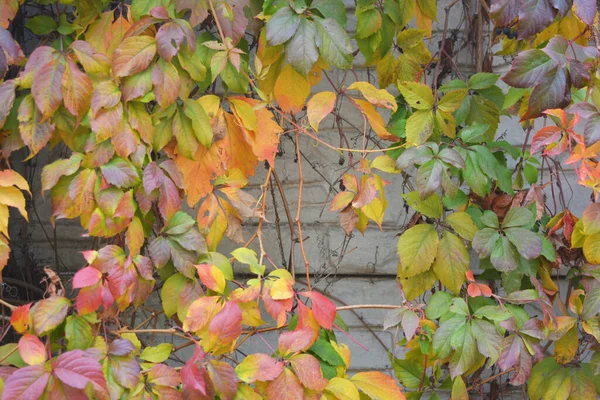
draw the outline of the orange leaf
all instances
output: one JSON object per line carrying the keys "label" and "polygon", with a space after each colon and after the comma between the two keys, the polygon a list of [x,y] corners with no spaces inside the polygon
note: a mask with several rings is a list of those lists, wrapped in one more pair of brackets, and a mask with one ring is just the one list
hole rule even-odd
{"label": "orange leaf", "polygon": [[18,307],[13,310],[11,315],[10,322],[13,327],[17,333],[22,334],[26,332],[29,328],[30,324],[30,309],[33,302],[28,304],[24,305]]}
{"label": "orange leaf", "polygon": [[86,74],[80,71],[76,64],[72,61],[68,60],[64,74],[63,74],[61,83],[62,87],[62,93],[65,106],[69,111],[72,114],[78,118],[78,120],[86,114],[90,106],[92,93],[93,89],[91,80]]}
{"label": "orange leaf", "polygon": [[227,159],[227,153],[225,149],[226,141],[222,140],[213,144],[208,151],[204,146],[199,146],[193,161],[179,155],[175,159],[175,163],[183,176],[183,182],[187,192],[187,202],[190,207],[195,206],[203,197],[212,192],[213,186],[211,180],[224,173]]}
{"label": "orange leaf", "polygon": [[268,385],[266,390],[267,396],[267,400],[302,400],[304,391],[300,382],[290,369],[284,368],[283,372],[273,381]]}
{"label": "orange leaf", "polygon": [[306,77],[296,72],[290,64],[287,64],[281,72],[275,84],[274,93],[276,99],[283,112],[294,114],[299,113],[303,108],[306,100],[310,94],[310,85]]}
{"label": "orange leaf", "polygon": [[312,345],[312,331],[308,326],[291,331],[281,332],[278,343],[278,350],[281,354],[284,357],[291,354],[306,350]]}
{"label": "orange leaf", "polygon": [[372,104],[365,100],[353,99],[353,101],[357,107],[364,115],[368,121],[372,128],[375,133],[380,137],[385,140],[397,142],[399,139],[387,131],[383,118],[376,110]]}
{"label": "orange leaf", "polygon": [[305,387],[311,390],[321,391],[327,387],[328,381],[323,377],[319,361],[313,356],[309,354],[299,354],[290,358],[291,364],[297,376]]}
{"label": "orange leaf", "polygon": [[228,155],[228,165],[229,169],[236,168],[242,171],[245,176],[250,176],[254,175],[256,165],[258,161],[253,152],[252,148],[245,138],[243,129],[238,124],[233,115],[228,113],[224,113],[227,129],[227,133],[225,139],[226,146],[225,148]]}
{"label": "orange leaf", "polygon": [[127,38],[120,43],[114,52],[113,59],[112,68],[114,76],[121,77],[132,75],[143,71],[149,66],[156,53],[156,42],[154,38],[149,36],[135,36]]}
{"label": "orange leaf", "polygon": [[336,94],[333,92],[321,92],[314,95],[310,100],[307,105],[307,114],[309,123],[314,130],[318,133],[318,128],[320,123],[333,109],[335,105],[336,99]]}
{"label": "orange leaf", "polygon": [[226,287],[226,282],[223,273],[219,268],[214,265],[206,264],[198,264],[196,268],[201,281],[207,288],[214,291],[218,293],[223,293]]}
{"label": "orange leaf", "polygon": [[186,331],[197,332],[203,329],[220,310],[221,309],[221,305],[217,296],[205,296],[207,297],[202,297],[196,300],[189,306],[187,314],[183,324],[183,329]]}

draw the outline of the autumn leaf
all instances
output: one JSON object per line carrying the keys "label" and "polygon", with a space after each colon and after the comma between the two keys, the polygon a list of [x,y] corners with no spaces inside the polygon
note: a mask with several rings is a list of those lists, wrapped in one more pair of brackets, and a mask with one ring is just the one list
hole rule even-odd
{"label": "autumn leaf", "polygon": [[306,77],[298,73],[292,66],[288,64],[283,68],[276,81],[274,89],[274,94],[277,101],[283,112],[293,114],[299,113],[303,108],[306,100],[310,94],[310,85]]}
{"label": "autumn leaf", "polygon": [[314,130],[318,133],[318,128],[321,121],[333,110],[336,100],[336,94],[333,92],[321,92],[316,94],[311,98],[307,104],[307,114],[309,123]]}

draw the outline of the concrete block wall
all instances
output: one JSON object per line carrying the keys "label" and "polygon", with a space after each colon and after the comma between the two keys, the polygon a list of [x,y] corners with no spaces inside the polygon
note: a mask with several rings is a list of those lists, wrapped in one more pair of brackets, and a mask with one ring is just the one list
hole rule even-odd
{"label": "concrete block wall", "polygon": [[[339,305],[352,304],[401,304],[401,299],[395,279],[397,264],[396,246],[398,237],[412,213],[406,211],[401,195],[406,192],[401,175],[381,174],[392,183],[386,187],[386,195],[389,203],[382,229],[371,223],[364,236],[355,231],[348,237],[339,226],[337,214],[329,211],[329,203],[339,188],[339,179],[348,169],[347,153],[343,155],[345,161],[340,165],[340,155],[302,134],[300,141],[302,151],[311,164],[301,158],[304,180],[301,217],[310,272],[316,287],[331,295]],[[393,349],[393,333],[382,331],[381,326],[385,312],[378,310],[358,310],[355,314],[346,310],[342,315],[351,329],[351,335],[370,350],[364,351],[344,335],[337,335],[340,341],[348,344],[352,348],[354,370],[372,369],[391,372],[387,352]],[[30,250],[35,261],[41,266],[55,264],[55,253],[44,232],[54,238],[54,229],[50,224],[51,206],[49,198],[43,198],[40,192],[39,175],[45,159],[39,156],[37,170],[28,172],[35,176],[33,188],[34,200],[40,219],[32,216],[28,233],[31,237]],[[275,191],[277,210],[281,223],[280,236],[275,226],[275,209],[269,192],[267,218],[271,223],[264,225],[263,237],[266,250],[273,262],[283,266],[289,255],[291,239],[287,221],[279,193]],[[59,256],[67,269],[73,271],[81,267],[84,262],[78,251],[92,247],[93,239],[82,236],[83,232],[76,221],[62,221],[56,225],[56,242]],[[300,182],[294,144],[289,137],[281,137],[282,156],[276,159],[276,170],[283,185],[292,215],[295,216]],[[580,213],[588,202],[591,192],[578,185],[573,170],[568,168],[562,178],[569,208],[576,214]],[[515,119],[502,117],[498,133],[505,133],[508,141],[522,145],[525,134]],[[429,44],[433,54],[437,49],[444,17],[444,8],[451,0],[439,0],[438,5],[438,23],[434,23],[434,31]],[[331,129],[333,119],[329,118],[321,124],[319,138],[339,146],[338,129]],[[362,127],[362,117],[346,100],[341,111],[344,118],[356,126]],[[260,165],[247,190],[257,198],[261,192],[260,186],[265,178],[265,169]],[[331,70],[328,75],[337,86],[346,75],[344,83],[347,87],[356,79],[354,74]],[[357,80],[377,80],[374,68],[364,68],[358,61],[355,69]],[[460,2],[450,15],[449,25],[451,29],[462,27],[461,20],[463,14]],[[294,251],[298,281],[301,282],[305,272],[299,245],[295,244]],[[261,340],[255,339],[244,346],[245,351],[266,351]],[[352,0],[346,0],[348,8],[348,25],[351,32],[356,24]],[[225,239],[218,250],[227,255],[238,246]],[[249,238],[256,228],[256,221],[248,221],[244,226],[245,238]],[[471,50],[467,47],[459,56],[459,60],[466,65],[472,58]],[[332,90],[327,79],[323,78],[313,91]],[[506,70],[508,61],[498,56],[494,62],[499,71]],[[348,128],[346,133],[349,141],[362,140],[352,128]],[[58,156],[56,150],[47,153],[48,160]],[[264,335],[272,343],[276,343],[276,336]],[[284,250],[282,259],[279,242]],[[256,241],[251,247],[258,250]],[[245,271],[235,266],[240,273]]]}

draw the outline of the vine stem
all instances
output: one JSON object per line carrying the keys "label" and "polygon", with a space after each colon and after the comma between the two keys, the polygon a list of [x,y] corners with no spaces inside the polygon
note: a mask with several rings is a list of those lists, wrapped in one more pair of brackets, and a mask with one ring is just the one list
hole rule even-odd
{"label": "vine stem", "polygon": [[16,309],[17,307],[1,299],[0,300],[0,304],[8,308],[12,311]]}
{"label": "vine stem", "polygon": [[465,390],[470,391],[491,381],[499,377],[507,374],[516,370],[516,366],[507,370],[491,376],[485,379],[478,383],[471,386]]}
{"label": "vine stem", "polygon": [[355,305],[341,306],[336,308],[337,311],[353,310],[358,309],[395,309],[402,308],[402,306],[398,305],[375,304],[374,304],[358,304],[360,305]]}
{"label": "vine stem", "polygon": [[297,224],[298,232],[298,238],[300,245],[302,255],[305,266],[305,271],[308,288],[310,292],[312,290],[310,278],[310,274],[309,263],[306,254],[304,246],[304,241],[300,217],[301,213],[302,200],[303,188],[303,180],[302,161],[300,152],[299,141],[299,135],[296,130],[296,141],[295,139],[298,166],[299,174],[299,185],[297,211],[296,215],[295,220]]}

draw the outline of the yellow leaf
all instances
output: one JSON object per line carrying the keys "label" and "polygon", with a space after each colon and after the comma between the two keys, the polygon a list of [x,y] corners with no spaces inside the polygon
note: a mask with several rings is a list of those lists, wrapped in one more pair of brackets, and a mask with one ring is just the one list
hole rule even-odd
{"label": "yellow leaf", "polygon": [[398,253],[400,257],[400,262],[398,268],[398,275],[402,278],[407,278],[427,271],[432,264],[437,253],[439,238],[434,226],[430,224],[419,224],[407,230],[400,238],[398,242]]}
{"label": "yellow leaf", "polygon": [[430,110],[417,110],[408,119],[406,125],[406,135],[407,143],[411,146],[419,146],[426,142],[433,132],[434,120],[433,112]]}
{"label": "yellow leaf", "polygon": [[583,252],[585,257],[589,263],[594,264],[600,264],[600,233],[597,233],[586,237],[583,246]]}
{"label": "yellow leaf", "polygon": [[394,56],[392,51],[389,51],[381,60],[377,65],[376,70],[377,70],[379,86],[382,88],[385,88],[396,81],[398,77],[400,64],[398,60]]}
{"label": "yellow leaf", "polygon": [[372,104],[375,106],[389,109],[395,112],[397,109],[397,105],[394,96],[392,95],[384,89],[378,89],[374,87],[374,86],[367,82],[355,82],[349,86],[346,90],[356,90],[360,91],[365,98]]}
{"label": "yellow leaf", "polygon": [[555,347],[554,353],[554,357],[559,364],[565,364],[569,362],[574,358],[576,353],[579,346],[578,339],[578,334],[577,329],[574,325],[571,329],[569,329],[565,335],[554,343]]}
{"label": "yellow leaf", "polygon": [[474,238],[475,234],[478,230],[477,226],[474,223],[471,216],[465,212],[456,212],[451,214],[446,218],[446,222],[450,225],[455,232],[463,238],[470,241]]}
{"label": "yellow leaf", "polygon": [[419,110],[430,110],[433,108],[434,100],[432,91],[427,85],[415,82],[402,82],[398,87],[406,102],[413,108]]}
{"label": "yellow leaf", "polygon": [[8,226],[9,212],[8,207],[4,204],[0,204],[0,233],[4,234],[7,238],[9,236],[8,231]]}
{"label": "yellow leaf", "polygon": [[469,398],[465,383],[461,376],[457,376],[454,381],[453,384],[452,391],[451,400],[468,400]]}
{"label": "yellow leaf", "polygon": [[389,173],[398,173],[401,171],[396,168],[396,163],[394,159],[387,155],[380,155],[373,160],[370,164],[370,167],[376,169]]}
{"label": "yellow leaf", "polygon": [[456,136],[456,127],[455,120],[453,115],[447,112],[445,112],[440,109],[436,112],[435,116],[435,120],[436,132],[438,131],[442,133],[448,137],[454,139]]}
{"label": "yellow leaf", "polygon": [[22,176],[13,170],[6,170],[0,171],[0,187],[16,186],[20,189],[25,191],[30,192],[28,183]]}
{"label": "yellow leaf", "polygon": [[287,64],[283,69],[276,81],[274,89],[274,94],[277,101],[283,112],[294,114],[300,112],[303,108],[306,100],[310,94],[310,85],[306,77],[296,72],[290,64]]}
{"label": "yellow leaf", "polygon": [[424,30],[426,33],[426,37],[431,37],[432,31],[432,24],[433,20],[424,14],[420,7],[416,7],[415,13],[416,17],[416,26],[420,29]]}
{"label": "yellow leaf", "polygon": [[431,288],[436,281],[436,277],[433,271],[429,270],[425,272],[406,278],[402,278],[400,282],[405,295],[407,300],[413,300],[422,294],[427,290]]}
{"label": "yellow leaf", "polygon": [[27,212],[25,209],[25,199],[21,191],[15,187],[12,186],[8,187],[0,187],[0,203],[8,206],[17,208],[23,217],[28,220]]}
{"label": "yellow leaf", "polygon": [[385,140],[398,141],[398,138],[393,135],[386,129],[384,120],[382,116],[377,112],[372,104],[367,101],[358,99],[352,99],[355,104],[367,119],[373,130],[378,136]]}
{"label": "yellow leaf", "polygon": [[338,377],[335,377],[330,380],[328,385],[326,391],[334,395],[336,399],[343,400],[359,400],[360,396],[357,388],[352,382],[347,379],[342,378]]}
{"label": "yellow leaf", "polygon": [[373,371],[361,372],[356,374],[350,378],[351,382],[355,384],[358,388],[374,400],[404,400],[405,397],[393,378],[381,372]]}
{"label": "yellow leaf", "polygon": [[335,105],[336,99],[336,94],[333,92],[321,92],[314,95],[310,100],[307,105],[307,114],[309,123],[314,130],[318,133],[318,128],[320,123],[333,109]]}
{"label": "yellow leaf", "polygon": [[293,297],[294,292],[290,282],[284,279],[277,279],[273,284],[270,291],[271,297],[275,300],[284,300]]}
{"label": "yellow leaf", "polygon": [[254,110],[251,105],[244,101],[240,99],[234,98],[228,98],[234,114],[243,126],[245,128],[252,131],[257,131],[257,119],[256,114]]}
{"label": "yellow leaf", "polygon": [[447,93],[441,99],[438,104],[438,109],[449,113],[455,111],[459,108],[468,92],[468,89],[457,89],[459,90],[454,90]]}

